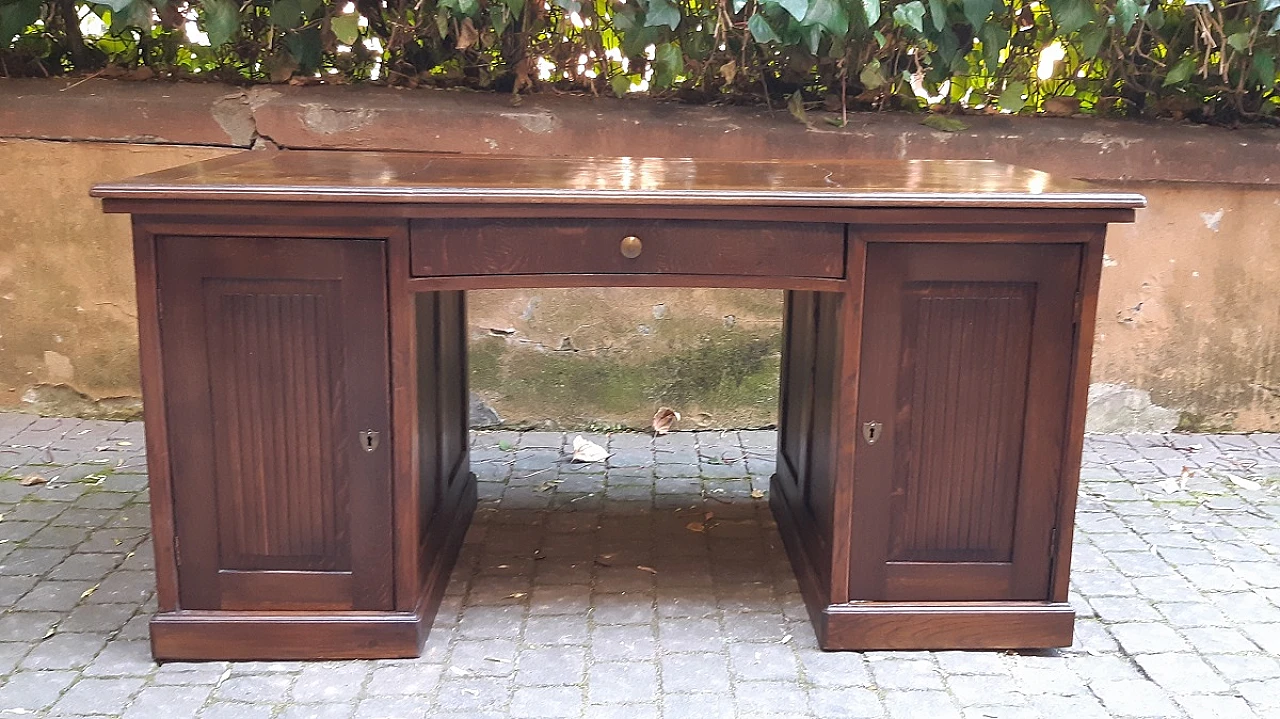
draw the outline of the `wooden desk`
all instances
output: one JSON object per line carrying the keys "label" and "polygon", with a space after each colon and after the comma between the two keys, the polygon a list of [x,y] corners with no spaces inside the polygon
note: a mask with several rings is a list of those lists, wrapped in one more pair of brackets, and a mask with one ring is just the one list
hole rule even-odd
{"label": "wooden desk", "polygon": [[822,647],[833,649],[1050,647],[1070,644],[1074,615],[1065,600],[1094,319],[1106,223],[1131,221],[1142,199],[991,162],[720,162],[691,160],[507,158],[371,153],[251,152],[94,188],[108,212],[133,213],[159,611],[150,624],[157,659],[404,657],[419,653],[477,499],[468,459],[465,290],[479,288],[578,286],[753,287],[786,290],[778,461],[769,497]]}

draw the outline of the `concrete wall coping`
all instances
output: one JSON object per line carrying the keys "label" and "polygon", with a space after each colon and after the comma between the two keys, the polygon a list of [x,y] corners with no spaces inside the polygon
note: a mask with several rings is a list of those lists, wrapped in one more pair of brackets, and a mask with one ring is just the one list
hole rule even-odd
{"label": "concrete wall coping", "polygon": [[1162,181],[1243,184],[1280,184],[1280,129],[1256,128],[1233,130],[1199,125],[1078,118],[965,116],[968,129],[948,134],[922,125],[920,116],[901,113],[857,113],[843,129],[830,126],[817,114],[807,127],[782,110],[721,106],[693,106],[664,101],[547,95],[513,97],[464,91],[353,86],[262,86],[247,88],[212,83],[136,82],[100,79],[70,79],[0,80],[0,139],[19,139],[238,147],[275,146],[291,149],[367,149],[454,153],[634,156],[767,159],[774,156],[827,158],[940,159],[990,158],[1080,179],[1114,182]]}

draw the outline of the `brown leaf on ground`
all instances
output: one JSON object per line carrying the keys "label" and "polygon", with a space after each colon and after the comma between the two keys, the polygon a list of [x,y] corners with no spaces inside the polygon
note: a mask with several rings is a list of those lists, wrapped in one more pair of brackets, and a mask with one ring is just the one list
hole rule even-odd
{"label": "brown leaf on ground", "polygon": [[46,484],[49,480],[41,476],[33,474],[22,478],[18,481],[21,486],[28,487]]}
{"label": "brown leaf on ground", "polygon": [[681,419],[680,413],[668,407],[661,407],[655,414],[652,421],[652,426],[655,433],[659,435],[664,435],[670,432],[675,424]]}

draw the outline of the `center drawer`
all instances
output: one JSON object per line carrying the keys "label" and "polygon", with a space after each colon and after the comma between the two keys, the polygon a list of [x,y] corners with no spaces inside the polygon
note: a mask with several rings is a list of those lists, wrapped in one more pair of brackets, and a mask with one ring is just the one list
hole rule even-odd
{"label": "center drawer", "polygon": [[683,274],[839,278],[844,276],[844,226],[839,224],[685,220],[534,219],[426,219],[411,222],[411,263],[413,276],[564,274]]}

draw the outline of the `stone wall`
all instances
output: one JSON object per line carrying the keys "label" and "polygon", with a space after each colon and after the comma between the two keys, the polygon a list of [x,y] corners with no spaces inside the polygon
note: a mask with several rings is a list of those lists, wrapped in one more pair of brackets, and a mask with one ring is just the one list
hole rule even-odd
{"label": "stone wall", "polygon": [[[342,87],[237,87],[151,82],[0,80],[0,407],[31,407],[53,414],[118,415],[137,412],[136,344],[127,219],[103,215],[86,193],[91,184],[249,148],[393,149],[432,152],[764,158],[991,158],[1146,193],[1151,203],[1134,225],[1112,229],[1100,301],[1092,428],[1100,431],[1171,426],[1242,431],[1280,429],[1280,292],[1280,132],[1076,119],[966,117],[969,129],[954,133],[934,132],[909,115],[858,115],[842,130],[820,121],[807,128],[780,111],[685,106],[634,99],[493,96],[462,92]],[[781,296],[778,292],[656,289],[477,291],[470,296],[473,384],[478,397],[509,424],[645,426],[657,405],[669,403],[691,419],[683,426],[760,426],[775,420]]]}

